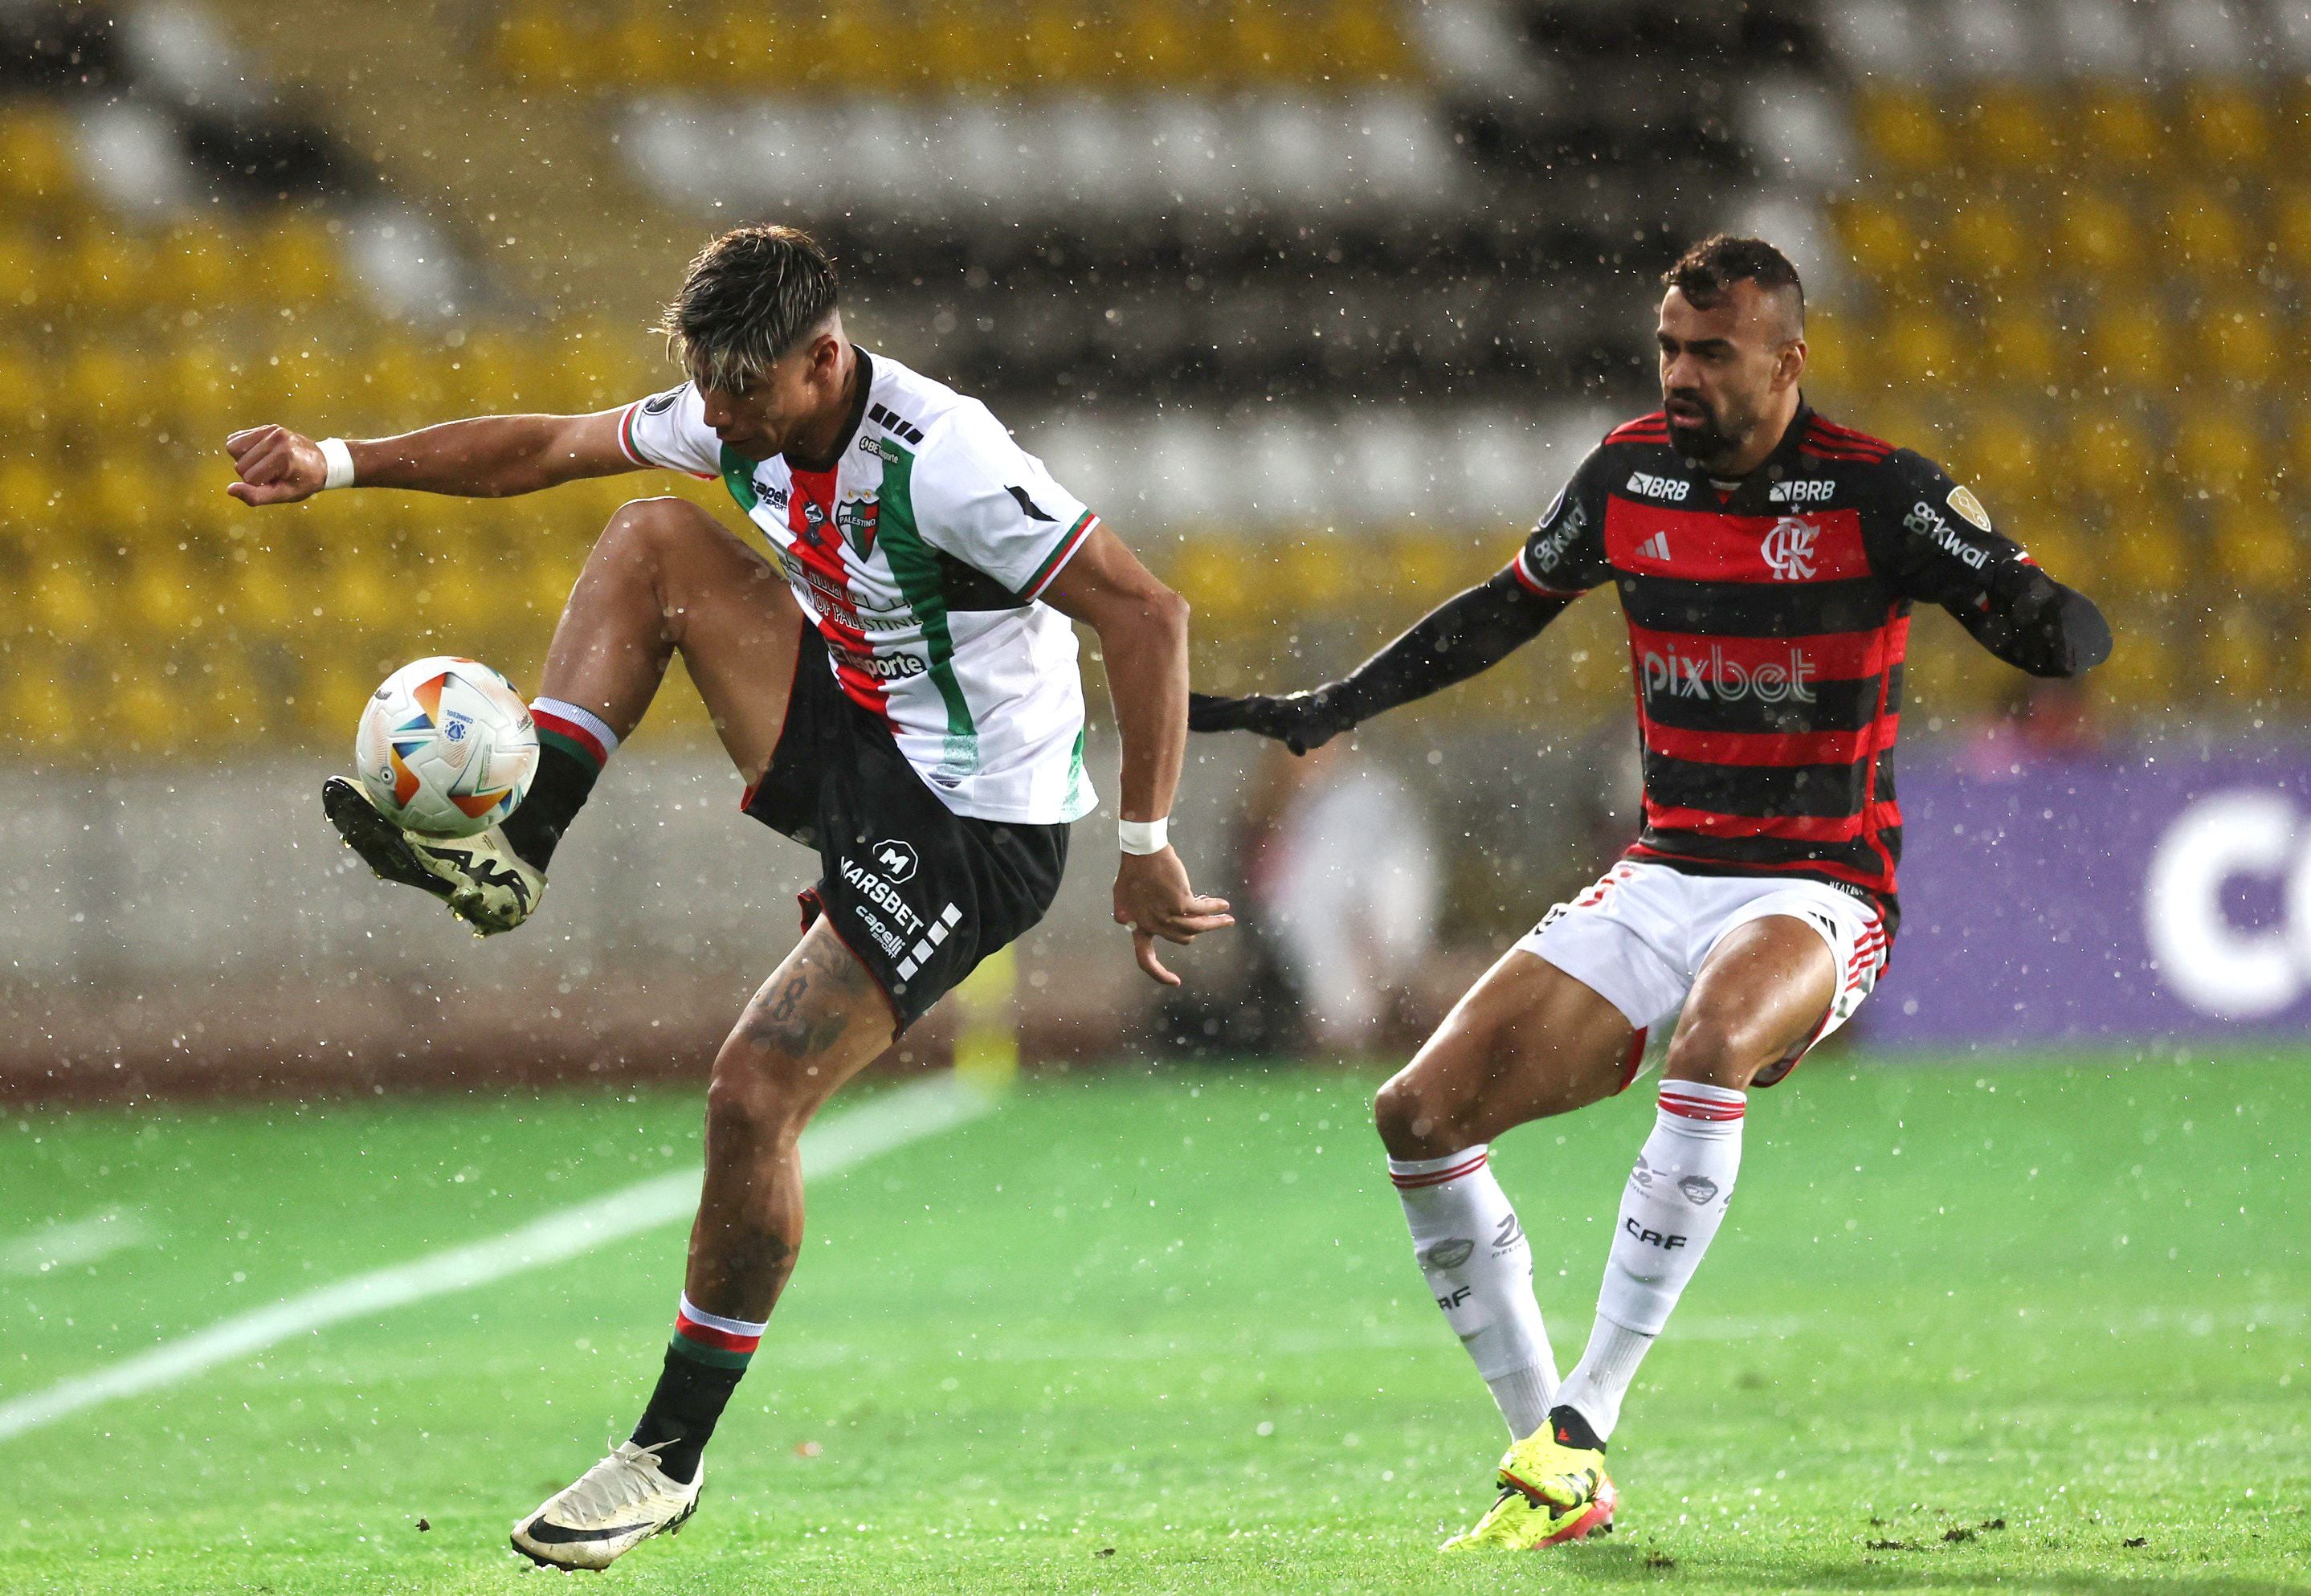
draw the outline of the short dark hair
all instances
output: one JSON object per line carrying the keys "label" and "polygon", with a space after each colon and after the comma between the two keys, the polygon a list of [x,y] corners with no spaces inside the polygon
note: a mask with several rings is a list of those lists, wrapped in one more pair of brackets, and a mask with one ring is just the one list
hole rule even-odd
{"label": "short dark hair", "polygon": [[822,325],[837,306],[838,279],[833,263],[822,247],[804,231],[786,225],[759,225],[736,229],[713,240],[691,262],[677,297],[662,310],[659,326],[672,353],[700,386],[727,392],[742,389]]}
{"label": "short dark hair", "polygon": [[1804,293],[1797,269],[1779,249],[1763,240],[1717,234],[1694,244],[1662,275],[1663,289],[1678,289],[1699,310],[1713,310],[1734,283],[1751,280],[1766,292],[1789,291],[1794,297],[1799,327],[1803,326]]}

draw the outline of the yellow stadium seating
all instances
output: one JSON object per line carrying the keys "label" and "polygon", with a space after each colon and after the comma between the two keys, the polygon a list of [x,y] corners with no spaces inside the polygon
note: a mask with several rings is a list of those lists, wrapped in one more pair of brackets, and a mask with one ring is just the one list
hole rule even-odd
{"label": "yellow stadium seating", "polygon": [[61,197],[74,186],[74,167],[64,118],[56,108],[19,100],[0,109],[0,200],[13,209]]}
{"label": "yellow stadium seating", "polygon": [[2087,354],[2090,369],[2105,384],[2124,388],[2164,388],[2172,380],[2168,330],[2157,305],[2130,294],[2102,308],[2089,327]]}
{"label": "yellow stadium seating", "polygon": [[2311,188],[2298,184],[2277,190],[2271,202],[2271,245],[2275,265],[2299,277],[2311,273]]}
{"label": "yellow stadium seating", "polygon": [[1851,264],[1862,276],[1888,287],[1907,278],[1916,267],[1920,247],[1916,232],[1896,205],[1864,198],[1844,201],[1833,208],[1833,218]]}
{"label": "yellow stadium seating", "polygon": [[2235,701],[2251,702],[2270,690],[2276,676],[2276,650],[2269,620],[2247,604],[2228,605],[2202,633],[2200,653],[2201,667],[2219,692]]}
{"label": "yellow stadium seating", "polygon": [[2201,276],[2235,276],[2244,266],[2246,236],[2242,222],[2235,210],[2208,188],[2192,184],[2176,191],[2167,212],[2164,240],[2166,263]]}
{"label": "yellow stadium seating", "polygon": [[2017,79],[1985,85],[1966,118],[1967,150],[1969,170],[1995,174],[2023,174],[2044,170],[2056,144],[2052,109],[2043,92],[2025,81]]}
{"label": "yellow stadium seating", "polygon": [[1918,90],[1871,90],[1857,96],[1856,115],[1869,154],[1877,166],[1891,172],[1940,174],[1953,158],[1947,127],[1930,96]]}
{"label": "yellow stadium seating", "polygon": [[1960,368],[1959,344],[1955,327],[1949,316],[1921,305],[1890,318],[1879,336],[1878,346],[1881,357],[1883,377],[1898,383],[1948,382]]}
{"label": "yellow stadium seating", "polygon": [[2041,263],[2039,250],[2013,205],[1988,197],[1958,203],[1940,233],[1949,263],[1959,274],[1976,283],[1990,284],[2034,273]]}
{"label": "yellow stadium seating", "polygon": [[2158,501],[2146,498],[2118,501],[2109,505],[2097,545],[2104,550],[2107,569],[2125,590],[2142,597],[2167,597],[2181,594],[2188,581],[2187,547],[2177,532],[2172,517]]}
{"label": "yellow stadium seating", "polygon": [[2121,200],[2100,189],[2083,189],[2066,197],[2058,213],[2059,266],[2063,274],[2076,281],[2095,283],[2109,283],[2136,278],[2144,266],[2142,242],[2137,224]]}
{"label": "yellow stadium seating", "polygon": [[2184,120],[2191,127],[2195,155],[2219,167],[2254,167],[2267,161],[2272,153],[2270,118],[2265,98],[2246,84],[2218,81],[2202,81],[2188,84],[2184,92]]}
{"label": "yellow stadium seating", "polygon": [[2303,569],[2299,541],[2272,503],[2258,501],[2248,503],[2231,502],[2219,506],[2215,515],[2215,572],[2234,593],[2259,600],[2292,599]]}
{"label": "yellow stadium seating", "polygon": [[2266,489],[2263,438],[2254,415],[2231,406],[2198,406],[2187,408],[2178,420],[2168,467],[2185,497],[2209,496],[2232,500],[2252,490],[2258,495]]}
{"label": "yellow stadium seating", "polygon": [[2172,138],[2161,113],[2150,96],[2139,90],[2110,83],[2089,90],[2076,109],[2077,131],[2072,145],[2082,162],[2089,168],[2102,167],[2130,177],[2157,170],[2167,158]]}
{"label": "yellow stadium seating", "polygon": [[2018,297],[1998,299],[1984,318],[1982,335],[1983,359],[1973,369],[1981,380],[2043,389],[2057,381],[2069,360],[2069,335],[2060,336],[2046,305],[2040,299]]}
{"label": "yellow stadium seating", "polygon": [[2197,363],[2209,377],[2237,388],[2260,388],[2278,376],[2283,354],[2280,346],[2280,323],[2272,307],[2264,301],[2237,297],[2216,299],[2202,307],[2196,324]]}

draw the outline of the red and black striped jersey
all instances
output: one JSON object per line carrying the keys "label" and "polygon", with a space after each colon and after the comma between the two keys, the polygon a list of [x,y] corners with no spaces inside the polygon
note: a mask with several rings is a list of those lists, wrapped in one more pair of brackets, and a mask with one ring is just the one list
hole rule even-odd
{"label": "red and black striped jersey", "polygon": [[1610,582],[1618,589],[1627,624],[1644,766],[1644,827],[1628,855],[1700,874],[1777,873],[1822,880],[1876,903],[1893,929],[1902,822],[1892,774],[1910,610],[1915,600],[1942,605],[1974,629],[2030,563],[2026,551],[1996,531],[1975,495],[1919,454],[1830,423],[1801,406],[1775,453],[1740,483],[1722,487],[1676,453],[1659,412],[1616,429],[1585,458],[1511,568],[1536,593],[1566,597]]}

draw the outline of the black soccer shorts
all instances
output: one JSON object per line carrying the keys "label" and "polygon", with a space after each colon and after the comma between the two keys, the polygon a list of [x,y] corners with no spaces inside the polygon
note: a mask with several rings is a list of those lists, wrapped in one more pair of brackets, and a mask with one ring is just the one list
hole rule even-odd
{"label": "black soccer shorts", "polygon": [[821,915],[885,991],[903,1032],[988,956],[1039,922],[1055,897],[1068,855],[1069,825],[999,823],[955,815],[912,769],[885,724],[842,693],[814,639],[804,635],[781,734],[767,772],[742,803],[746,815],[819,852],[824,873],[801,896],[805,929]]}

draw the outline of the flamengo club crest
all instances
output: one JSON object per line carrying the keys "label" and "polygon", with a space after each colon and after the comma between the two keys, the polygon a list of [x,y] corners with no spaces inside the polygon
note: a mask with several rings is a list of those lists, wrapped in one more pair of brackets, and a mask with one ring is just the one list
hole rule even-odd
{"label": "flamengo club crest", "polygon": [[1815,546],[1821,528],[1810,522],[1795,517],[1782,517],[1761,543],[1761,553],[1776,580],[1808,580],[1814,576]]}

